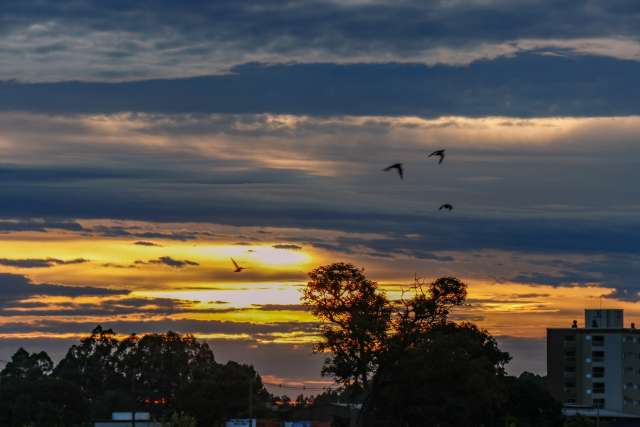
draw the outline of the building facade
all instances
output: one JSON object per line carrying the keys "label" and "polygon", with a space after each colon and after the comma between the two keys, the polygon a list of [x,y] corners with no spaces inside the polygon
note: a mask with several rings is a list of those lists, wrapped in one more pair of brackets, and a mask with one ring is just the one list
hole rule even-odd
{"label": "building facade", "polygon": [[551,393],[571,411],[587,414],[595,411],[602,415],[631,417],[636,416],[640,417],[640,330],[636,330],[633,324],[625,329],[623,311],[616,309],[586,309],[585,314],[585,328],[579,328],[575,320],[571,328],[547,328],[547,360],[548,382]]}

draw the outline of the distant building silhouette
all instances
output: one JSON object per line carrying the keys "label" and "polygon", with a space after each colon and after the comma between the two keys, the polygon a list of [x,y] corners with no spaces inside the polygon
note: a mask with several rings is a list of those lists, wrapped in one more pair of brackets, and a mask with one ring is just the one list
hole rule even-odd
{"label": "distant building silhouette", "polygon": [[[94,423],[94,427],[130,427],[134,425],[133,421],[134,421],[132,412],[113,412],[111,421],[98,421]],[[135,412],[135,427],[161,427],[161,423],[152,421],[149,412]]]}
{"label": "distant building silhouette", "polygon": [[624,328],[623,309],[586,309],[585,314],[585,328],[579,328],[576,321],[568,328],[547,328],[547,359],[548,381],[551,393],[564,404],[564,412],[568,415],[579,413],[584,415],[619,418],[640,418],[640,330],[635,329],[635,324],[630,328]]}

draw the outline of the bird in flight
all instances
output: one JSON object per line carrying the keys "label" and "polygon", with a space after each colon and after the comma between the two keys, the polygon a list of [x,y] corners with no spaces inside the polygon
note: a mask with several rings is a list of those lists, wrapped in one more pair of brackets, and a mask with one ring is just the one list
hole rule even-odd
{"label": "bird in flight", "polygon": [[389,171],[392,169],[396,169],[401,179],[403,179],[403,167],[402,163],[397,163],[393,164],[382,170],[385,171]]}
{"label": "bird in flight", "polygon": [[451,211],[453,210],[453,206],[450,204],[447,203],[442,205],[439,208],[439,210],[441,210],[445,209]]}
{"label": "bird in flight", "polygon": [[439,159],[438,164],[441,164],[443,161],[445,157],[445,150],[443,149],[441,150],[437,150],[428,155],[428,157],[436,156],[440,158]]}
{"label": "bird in flight", "polygon": [[231,260],[235,268],[234,273],[239,273],[246,269],[246,267],[243,267],[238,264],[232,257]]}

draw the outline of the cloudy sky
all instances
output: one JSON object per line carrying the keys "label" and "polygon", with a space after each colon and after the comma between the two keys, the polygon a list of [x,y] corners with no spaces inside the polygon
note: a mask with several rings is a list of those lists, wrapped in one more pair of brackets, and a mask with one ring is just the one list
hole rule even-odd
{"label": "cloudy sky", "polygon": [[[123,334],[172,330],[192,333],[210,342],[219,361],[233,359],[254,364],[269,382],[328,384],[319,374],[322,357],[310,352],[317,324],[298,302],[307,271],[325,262],[348,261],[360,266],[393,297],[417,275],[428,279],[453,274],[470,284],[469,306],[456,314],[486,327],[514,357],[509,370],[545,373],[545,328],[581,320],[584,306],[624,307],[628,321],[640,321],[640,83],[640,3],[633,1],[438,0],[184,1],[4,0],[0,10],[0,357],[6,360],[20,344],[31,350],[47,349],[55,359],[99,322]],[[381,169],[396,161],[405,164],[405,181]],[[446,148],[447,158],[441,166],[427,153]],[[250,269],[234,275],[230,256]],[[443,202],[455,206],[452,212],[437,211]]]}

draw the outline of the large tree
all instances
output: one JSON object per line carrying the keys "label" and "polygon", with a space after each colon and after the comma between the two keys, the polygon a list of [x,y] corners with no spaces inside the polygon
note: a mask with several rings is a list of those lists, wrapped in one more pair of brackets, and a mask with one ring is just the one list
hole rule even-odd
{"label": "large tree", "polygon": [[79,345],[74,345],[70,347],[65,356],[58,364],[55,369],[55,376],[73,382],[81,386],[84,392],[89,398],[94,399],[102,395],[107,391],[117,387],[113,357],[118,347],[118,341],[113,330],[105,329],[98,325],[89,336],[82,339]]}
{"label": "large tree", "polygon": [[130,392],[137,401],[171,406],[174,402],[177,391],[185,385],[198,379],[213,375],[217,366],[213,353],[207,344],[199,342],[191,335],[181,335],[171,331],[164,334],[150,334],[139,337],[135,335],[130,336],[120,342],[113,356],[113,363],[115,371],[122,386]]}
{"label": "large tree", "polygon": [[185,413],[195,416],[199,421],[199,425],[208,427],[221,424],[225,419],[234,418],[249,418],[250,414],[254,417],[262,417],[268,414],[271,397],[264,387],[261,378],[251,366],[230,361],[223,365],[218,365],[214,372],[208,375],[197,378],[180,388],[176,400],[176,409]]}
{"label": "large tree", "polygon": [[0,373],[0,381],[3,383],[20,380],[31,381],[39,379],[50,374],[53,369],[53,363],[47,353],[43,351],[38,353],[30,353],[21,347],[12,357],[5,367]]}
{"label": "large tree", "polygon": [[81,389],[76,384],[52,376],[53,363],[45,352],[30,353],[20,347],[0,373],[0,425],[8,427],[23,427],[27,425],[38,427],[49,427],[78,426],[88,421],[89,417],[86,400],[83,395]]}
{"label": "large tree", "polygon": [[[499,350],[495,341],[488,333],[468,323],[457,324],[452,322],[438,324],[426,330],[414,344],[403,349],[397,348],[384,354],[383,362],[374,379],[371,394],[367,401],[364,425],[409,426],[437,425],[452,426],[491,425],[501,417],[501,406],[506,397],[503,379],[505,375],[504,366],[509,361],[509,355]],[[372,424],[376,421],[383,424]]]}
{"label": "large tree", "polygon": [[363,389],[367,387],[371,374],[377,369],[380,353],[385,344],[387,330],[390,326],[391,308],[385,295],[378,288],[376,283],[366,278],[362,269],[346,263],[336,263],[319,267],[309,273],[310,279],[303,293],[303,301],[322,322],[321,331],[323,340],[316,345],[316,351],[328,353],[322,373],[333,375],[339,384],[357,389]]}
{"label": "large tree", "polygon": [[[499,349],[495,340],[489,333],[470,323],[457,323],[450,318],[454,308],[464,305],[467,293],[465,283],[453,277],[444,277],[431,282],[416,279],[414,285],[396,301],[389,301],[373,281],[366,279],[363,270],[348,264],[339,263],[317,268],[310,273],[311,278],[304,293],[304,301],[324,324],[318,350],[331,352],[323,372],[333,374],[338,382],[348,386],[355,382],[363,386],[363,407],[359,420],[361,426],[438,426],[503,425],[507,419],[516,419],[520,425],[557,425],[561,417],[559,406],[548,399],[548,394],[528,377],[514,379],[505,375],[505,366],[511,356]],[[510,393],[522,396],[528,394],[533,406],[519,404],[507,398]]]}

